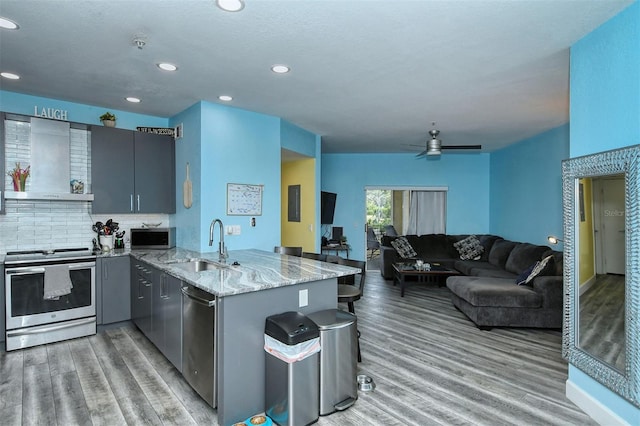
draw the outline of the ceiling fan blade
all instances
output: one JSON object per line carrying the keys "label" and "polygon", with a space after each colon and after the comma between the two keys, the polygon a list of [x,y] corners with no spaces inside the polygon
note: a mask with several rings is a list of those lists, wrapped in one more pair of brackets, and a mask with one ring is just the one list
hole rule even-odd
{"label": "ceiling fan blade", "polygon": [[416,157],[421,157],[426,155],[427,154],[427,150],[425,150],[416,155]]}
{"label": "ceiling fan blade", "polygon": [[456,149],[460,150],[469,149],[475,149],[477,150],[482,148],[482,146],[480,145],[443,145],[442,144],[441,149]]}

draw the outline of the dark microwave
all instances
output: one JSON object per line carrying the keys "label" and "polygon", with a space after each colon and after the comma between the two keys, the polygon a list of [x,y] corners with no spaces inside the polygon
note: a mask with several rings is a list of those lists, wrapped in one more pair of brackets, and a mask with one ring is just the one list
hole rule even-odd
{"label": "dark microwave", "polygon": [[166,249],[175,247],[175,228],[131,228],[131,249]]}

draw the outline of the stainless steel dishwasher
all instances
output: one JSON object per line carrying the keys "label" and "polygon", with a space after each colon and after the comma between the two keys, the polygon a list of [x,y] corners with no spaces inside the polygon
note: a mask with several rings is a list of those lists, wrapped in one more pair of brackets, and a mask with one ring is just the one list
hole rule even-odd
{"label": "stainless steel dishwasher", "polygon": [[216,384],[216,374],[217,360],[215,346],[216,331],[215,314],[216,299],[214,295],[199,289],[191,285],[182,286],[183,301],[183,376],[196,392],[212,407],[216,408],[217,399]]}

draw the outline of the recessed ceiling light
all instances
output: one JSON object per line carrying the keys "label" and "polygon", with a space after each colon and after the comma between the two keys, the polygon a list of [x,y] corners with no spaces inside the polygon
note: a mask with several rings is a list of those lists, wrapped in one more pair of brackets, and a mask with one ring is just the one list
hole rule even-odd
{"label": "recessed ceiling light", "polygon": [[167,71],[176,71],[178,67],[170,63],[158,63],[157,66],[161,69]]}
{"label": "recessed ceiling light", "polygon": [[226,95],[220,95],[218,98],[219,100],[227,102],[233,100],[233,97]]}
{"label": "recessed ceiling light", "polygon": [[14,30],[19,28],[18,24],[17,24],[11,20],[3,17],[0,17],[0,28]]}
{"label": "recessed ceiling light", "polygon": [[231,12],[236,12],[242,10],[244,7],[244,1],[242,0],[216,0],[216,2],[217,6],[223,10]]}
{"label": "recessed ceiling light", "polygon": [[139,103],[142,101],[138,98],[134,97],[128,97],[125,99],[129,102],[134,103]]}
{"label": "recessed ceiling light", "polygon": [[290,69],[288,66],[284,65],[275,65],[271,67],[271,70],[276,73],[282,74],[287,73],[291,70]]}
{"label": "recessed ceiling light", "polygon": [[1,76],[8,79],[16,80],[20,79],[20,76],[16,74],[7,72],[2,72],[0,75]]}

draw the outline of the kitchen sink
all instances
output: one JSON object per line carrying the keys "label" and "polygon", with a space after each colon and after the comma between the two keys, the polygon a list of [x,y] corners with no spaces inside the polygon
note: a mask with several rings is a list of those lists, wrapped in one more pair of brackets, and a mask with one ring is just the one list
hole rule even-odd
{"label": "kitchen sink", "polygon": [[225,269],[229,267],[228,265],[211,261],[199,259],[193,259],[186,262],[176,263],[171,265],[185,270],[189,272],[200,272],[210,270],[216,270]]}

